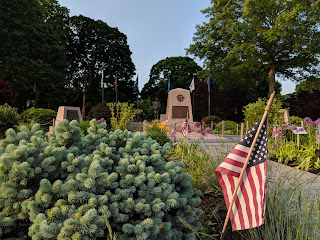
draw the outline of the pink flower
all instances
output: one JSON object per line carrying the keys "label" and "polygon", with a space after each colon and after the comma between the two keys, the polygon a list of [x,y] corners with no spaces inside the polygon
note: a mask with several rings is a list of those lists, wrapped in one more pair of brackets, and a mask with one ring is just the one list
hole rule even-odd
{"label": "pink flower", "polygon": [[195,122],[194,125],[195,128],[200,128],[201,124],[200,122]]}
{"label": "pink flower", "polygon": [[211,128],[207,127],[205,130],[205,131],[207,134],[211,133]]}
{"label": "pink flower", "polygon": [[102,123],[106,121],[104,120],[106,119],[102,118],[97,121],[98,123]]}
{"label": "pink flower", "polygon": [[298,129],[297,128],[295,125],[294,125],[292,125],[287,128],[293,131]]}
{"label": "pink flower", "polygon": [[309,126],[313,126],[314,125],[313,122],[310,117],[306,117],[304,120],[305,123],[307,127]]}
{"label": "pink flower", "polygon": [[318,125],[320,125],[320,118],[317,119],[317,120],[313,122],[315,126]]}

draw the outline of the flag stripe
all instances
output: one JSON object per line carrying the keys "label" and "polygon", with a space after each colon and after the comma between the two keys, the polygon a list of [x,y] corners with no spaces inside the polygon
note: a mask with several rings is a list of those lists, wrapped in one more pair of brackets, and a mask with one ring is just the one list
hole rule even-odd
{"label": "flag stripe", "polygon": [[244,217],[246,221],[245,222],[247,223],[246,228],[248,228],[252,227],[252,212],[250,206],[250,204],[245,204],[245,202],[250,202],[249,195],[247,191],[248,185],[249,183],[247,177],[247,173],[245,172],[243,176],[243,180],[241,186],[240,184],[240,189],[243,195],[244,203],[246,214]]}
{"label": "flag stripe", "polygon": [[[250,185],[250,189],[252,193],[252,196],[256,196],[257,194],[256,185],[254,184],[254,180],[253,171],[247,171],[247,175],[248,181]],[[253,212],[252,216],[256,219],[259,219],[258,208],[259,207],[258,202],[256,197],[252,197],[253,207],[252,206]],[[254,227],[254,226],[255,225],[251,226]]]}

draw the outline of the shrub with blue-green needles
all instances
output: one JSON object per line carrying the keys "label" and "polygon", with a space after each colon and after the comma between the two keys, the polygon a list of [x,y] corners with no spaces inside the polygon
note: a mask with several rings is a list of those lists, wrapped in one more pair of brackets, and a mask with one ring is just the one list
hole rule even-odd
{"label": "shrub with blue-green needles", "polygon": [[202,211],[193,207],[200,203],[198,192],[190,184],[191,176],[183,172],[184,166],[181,162],[165,162],[163,156],[171,150],[169,144],[161,146],[154,140],[139,132],[133,133],[126,130],[107,131],[105,123],[99,124],[94,119],[90,123],[87,135],[83,135],[75,120],[69,123],[66,119],[56,126],[54,133],[48,136],[41,130],[38,124],[29,129],[23,125],[18,133],[12,129],[6,130],[6,138],[0,141],[0,239],[24,239],[28,236],[33,240],[50,239],[106,239],[109,235],[110,226],[117,239],[196,239],[194,233],[182,224],[179,217],[198,230],[202,224],[197,220]]}

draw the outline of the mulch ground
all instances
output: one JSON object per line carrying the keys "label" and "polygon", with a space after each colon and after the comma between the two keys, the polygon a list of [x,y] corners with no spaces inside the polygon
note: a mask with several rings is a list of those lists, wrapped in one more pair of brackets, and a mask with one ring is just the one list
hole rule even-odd
{"label": "mulch ground", "polygon": [[[206,195],[202,197],[201,198],[201,204],[196,207],[204,211],[201,217],[200,217],[202,221],[207,222],[205,221],[210,221],[213,223],[218,223],[210,228],[209,226],[206,233],[211,235],[214,234],[219,234],[219,236],[215,238],[220,240],[220,234],[222,230],[227,212],[227,208],[226,208],[223,196],[219,197],[215,197],[211,195]],[[238,231],[232,232],[232,228],[229,220],[227,227],[226,234],[224,238],[226,240],[245,240],[245,238],[241,236],[241,231]]]}

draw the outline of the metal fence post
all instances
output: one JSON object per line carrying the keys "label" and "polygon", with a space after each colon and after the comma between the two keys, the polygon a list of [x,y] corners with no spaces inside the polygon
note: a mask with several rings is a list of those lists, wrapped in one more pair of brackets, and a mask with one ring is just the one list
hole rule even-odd
{"label": "metal fence post", "polygon": [[222,124],[222,137],[224,137],[225,125],[225,121],[223,119]]}
{"label": "metal fence post", "polygon": [[241,141],[243,137],[244,125],[244,123],[241,123],[241,127],[240,140]]}

